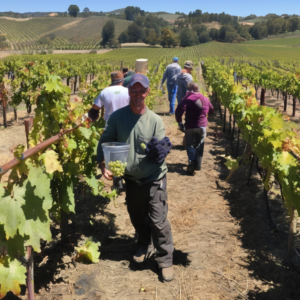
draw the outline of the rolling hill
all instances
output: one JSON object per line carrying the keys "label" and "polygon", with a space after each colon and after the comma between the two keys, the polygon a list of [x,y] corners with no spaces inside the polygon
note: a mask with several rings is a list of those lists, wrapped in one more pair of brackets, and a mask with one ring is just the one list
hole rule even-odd
{"label": "rolling hill", "polygon": [[[49,17],[37,18],[31,18],[21,22],[12,19],[0,18],[0,34],[4,34],[12,50],[33,50],[53,48],[54,49],[92,49],[97,47],[101,39],[102,29],[105,23],[112,18],[96,16],[95,17],[83,18],[53,18]],[[131,21],[114,19],[116,31],[116,37],[131,24]]]}
{"label": "rolling hill", "polygon": [[246,42],[243,44],[259,45],[264,46],[283,47],[300,47],[300,37],[291,37],[289,38],[270,39],[264,40],[254,40]]}

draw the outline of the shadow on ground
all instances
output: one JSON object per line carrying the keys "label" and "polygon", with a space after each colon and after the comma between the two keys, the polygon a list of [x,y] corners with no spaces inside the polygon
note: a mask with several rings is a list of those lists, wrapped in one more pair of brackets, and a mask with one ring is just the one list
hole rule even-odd
{"label": "shadow on ground", "polygon": [[[254,164],[249,186],[247,183],[250,165],[241,168],[233,174],[229,181],[230,189],[218,186],[224,199],[228,201],[231,215],[236,219],[241,229],[236,238],[241,240],[243,248],[247,249],[249,253],[248,257],[245,257],[242,267],[247,268],[252,275],[248,280],[254,279],[260,282],[260,288],[254,287],[245,299],[266,300],[300,299],[300,274],[298,270],[289,263],[287,255],[288,245],[288,221],[287,212],[282,203],[281,197],[273,193],[269,193],[270,201],[271,213],[279,228],[278,232],[273,230],[267,213],[266,204],[264,199],[262,182]],[[229,139],[224,136],[215,140],[215,149],[210,152],[214,155],[216,163],[218,167],[220,183],[225,180],[229,172],[224,164],[225,158],[217,156],[225,152],[225,156],[232,155],[232,147]],[[241,155],[245,146],[244,142],[240,142],[239,153]],[[220,123],[220,118],[216,116],[210,120]],[[235,138],[233,145],[233,149],[236,149],[237,138]],[[228,134],[228,125],[226,129]]]}

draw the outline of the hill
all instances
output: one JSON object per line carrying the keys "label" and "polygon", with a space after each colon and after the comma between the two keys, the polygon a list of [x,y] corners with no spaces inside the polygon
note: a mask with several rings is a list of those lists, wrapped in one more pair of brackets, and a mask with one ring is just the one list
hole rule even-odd
{"label": "hill", "polygon": [[300,37],[291,37],[289,38],[273,39],[263,40],[249,41],[244,43],[244,44],[259,45],[265,46],[282,47],[300,47]]}
{"label": "hill", "polygon": [[123,14],[125,12],[125,8],[120,8],[122,9],[118,9],[108,12],[104,12],[107,14]]}
{"label": "hill", "polygon": [[[31,18],[21,22],[17,22],[16,20],[4,18],[0,18],[0,34],[4,34],[12,50],[32,50],[53,48],[54,49],[90,49],[95,48],[100,41],[103,25],[112,18],[106,17],[72,18],[42,17],[44,18]],[[117,36],[128,27],[131,21],[113,19],[115,23],[116,35]]]}
{"label": "hill", "polygon": [[157,14],[158,17],[170,22],[171,23],[172,23],[177,19],[181,17],[180,15],[176,14],[169,13],[165,13],[163,14]]}

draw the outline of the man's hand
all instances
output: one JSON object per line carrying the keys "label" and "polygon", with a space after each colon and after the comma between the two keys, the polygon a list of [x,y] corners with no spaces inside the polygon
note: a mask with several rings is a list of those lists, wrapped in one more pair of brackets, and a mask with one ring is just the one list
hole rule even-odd
{"label": "man's hand", "polygon": [[110,172],[107,168],[106,170],[105,164],[105,161],[102,161],[100,164],[100,166],[102,174],[106,179],[111,180],[113,179],[112,176],[111,170]]}

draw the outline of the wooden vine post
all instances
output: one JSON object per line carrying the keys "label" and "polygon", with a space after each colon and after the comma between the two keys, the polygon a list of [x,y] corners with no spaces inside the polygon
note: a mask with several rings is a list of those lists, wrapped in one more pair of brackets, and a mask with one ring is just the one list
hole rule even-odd
{"label": "wooden vine post", "polygon": [[31,127],[33,123],[33,117],[28,118],[24,119],[24,123],[26,136],[27,145],[27,149],[29,149],[29,142],[28,138]]}
{"label": "wooden vine post", "polygon": [[34,300],[34,252],[32,246],[27,246],[25,257],[27,261],[27,275],[26,282],[28,294],[28,300]]}
{"label": "wooden vine post", "polygon": [[260,105],[265,106],[265,88],[262,88],[261,92],[261,96]]}
{"label": "wooden vine post", "polygon": [[284,110],[282,111],[286,112],[287,108],[287,99],[288,93],[289,92],[285,91],[284,98]]}
{"label": "wooden vine post", "polygon": [[224,117],[223,130],[224,134],[226,131],[226,106],[224,106]]}
{"label": "wooden vine post", "polygon": [[297,97],[293,96],[293,112],[292,116],[294,117],[296,113],[296,98]]}
{"label": "wooden vine post", "polygon": [[2,83],[0,86],[0,103],[2,100],[3,115],[3,119],[4,127],[7,128],[7,123],[6,108],[7,104],[6,102],[6,98],[4,92],[3,93],[4,88],[4,84]]}

